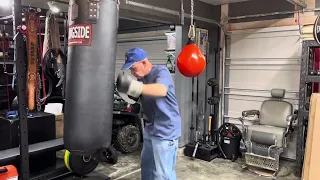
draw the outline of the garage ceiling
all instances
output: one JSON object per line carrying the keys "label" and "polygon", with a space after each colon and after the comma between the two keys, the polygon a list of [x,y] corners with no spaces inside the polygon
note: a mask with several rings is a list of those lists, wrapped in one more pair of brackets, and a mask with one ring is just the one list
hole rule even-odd
{"label": "garage ceiling", "polygon": [[[48,0],[22,0],[22,4],[26,6],[38,7],[46,9],[48,9],[48,3],[47,5]],[[218,5],[232,3],[236,3],[248,1],[256,1],[254,0],[197,0],[200,1],[214,5]],[[52,0],[55,1],[57,6],[59,7],[61,11],[66,12],[68,11],[68,1],[70,0]],[[302,6],[306,5],[305,4],[305,0],[285,0],[293,4],[298,4]],[[0,7],[0,16],[4,16],[9,15],[11,14],[11,10],[4,9]],[[141,1],[139,0],[133,0],[136,1]],[[269,0],[265,0],[267,1]]]}
{"label": "garage ceiling", "polygon": [[[241,2],[248,1],[250,0],[198,0],[200,1],[214,5],[220,5],[225,4],[236,3]],[[305,6],[305,0],[286,0],[289,2],[293,4],[296,4],[301,6]]]}
{"label": "garage ceiling", "polygon": [[198,0],[200,1],[214,5],[217,5],[226,4],[240,2],[247,1],[249,0]]}
{"label": "garage ceiling", "polygon": [[[246,1],[250,1],[248,0],[198,0],[200,1],[214,5],[219,5],[233,3],[241,2]],[[30,6],[40,7],[42,8],[47,7],[47,2],[49,1],[43,0],[22,0],[22,3],[26,5],[32,5]],[[305,4],[305,0],[287,0],[288,2],[298,4],[300,5]],[[52,0],[54,1],[62,3],[67,3],[70,1],[68,0]],[[62,5],[64,6],[63,10],[67,10],[67,5]]]}
{"label": "garage ceiling", "polygon": [[[22,0],[22,4],[27,6],[38,7],[42,8],[47,9],[49,8],[47,2],[50,2],[47,0]],[[58,1],[60,0],[56,1],[57,6],[62,10],[60,11],[67,12],[68,10],[68,0]]]}

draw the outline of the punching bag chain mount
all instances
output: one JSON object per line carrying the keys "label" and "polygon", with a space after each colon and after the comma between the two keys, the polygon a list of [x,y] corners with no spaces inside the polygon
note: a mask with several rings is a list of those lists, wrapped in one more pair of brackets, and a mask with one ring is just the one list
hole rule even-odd
{"label": "punching bag chain mount", "polygon": [[117,0],[117,8],[119,12],[120,9],[120,0]]}
{"label": "punching bag chain mount", "polygon": [[191,23],[189,29],[188,37],[193,40],[195,37],[195,33],[194,18],[194,0],[191,0]]}

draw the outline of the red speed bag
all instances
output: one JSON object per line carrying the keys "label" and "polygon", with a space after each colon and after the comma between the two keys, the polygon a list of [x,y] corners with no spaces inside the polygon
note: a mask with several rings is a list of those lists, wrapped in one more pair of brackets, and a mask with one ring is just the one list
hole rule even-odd
{"label": "red speed bag", "polygon": [[11,165],[7,165],[9,166],[1,166],[0,169],[0,180],[18,180],[18,172],[15,166]]}
{"label": "red speed bag", "polygon": [[195,77],[202,73],[206,66],[206,61],[205,57],[197,45],[191,40],[189,40],[189,42],[187,44],[183,49],[179,55],[177,59],[177,67],[181,74],[187,77]]}

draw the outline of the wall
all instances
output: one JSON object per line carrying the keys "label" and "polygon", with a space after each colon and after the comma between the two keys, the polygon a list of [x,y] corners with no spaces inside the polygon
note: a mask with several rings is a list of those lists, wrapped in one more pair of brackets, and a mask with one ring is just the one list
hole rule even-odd
{"label": "wall", "polygon": [[[242,111],[254,109],[260,110],[262,102],[271,98],[270,90],[274,88],[280,88],[286,90],[283,100],[287,101],[293,105],[294,110],[298,110],[300,69],[301,59],[301,41],[298,26],[284,26],[282,27],[276,27],[257,29],[232,31],[228,39],[227,54],[225,64],[225,83],[224,120],[237,125],[241,128],[241,123],[238,118],[241,117]],[[283,157],[294,159],[296,158],[296,133],[289,142],[289,147],[284,149]],[[253,123],[251,118],[243,122],[248,125]]]}
{"label": "wall", "polygon": [[[241,111],[248,109],[259,109],[262,101],[270,97],[269,90],[273,88],[283,88],[287,90],[285,99],[292,103],[296,110],[298,102],[298,99],[296,95],[299,89],[299,74],[301,49],[299,29],[299,25],[313,24],[315,19],[315,12],[293,13],[260,17],[245,18],[241,18],[233,20],[225,21],[229,17],[234,17],[279,12],[294,11],[294,6],[284,0],[271,0],[267,1],[259,0],[248,1],[226,5],[222,6],[221,21],[226,22],[230,34],[229,39],[226,56],[226,64],[232,64],[225,67],[226,72],[223,76],[225,77],[225,92],[226,96],[222,113],[226,115],[226,120],[230,120],[233,123],[238,123],[237,117],[241,116]],[[289,146],[281,156],[295,160],[295,151],[296,147],[295,142],[296,138],[294,133],[292,141],[290,141]],[[306,0],[308,8],[315,8],[315,0]],[[298,22],[298,14],[300,18]]]}
{"label": "wall", "polygon": [[7,16],[12,14],[11,9],[11,8],[0,7],[0,16]]}

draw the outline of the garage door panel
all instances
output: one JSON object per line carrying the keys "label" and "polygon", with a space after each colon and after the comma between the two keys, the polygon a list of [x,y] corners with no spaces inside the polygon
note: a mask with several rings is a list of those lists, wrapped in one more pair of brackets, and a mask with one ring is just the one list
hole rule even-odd
{"label": "garage door panel", "polygon": [[269,71],[261,70],[251,70],[248,69],[244,70],[230,70],[229,77],[229,87],[231,88],[250,89],[256,89],[269,90],[275,88],[281,88],[285,89],[289,91],[295,90],[298,91],[300,78],[299,71],[293,72],[295,71],[284,71],[280,69],[278,70]]}
{"label": "garage door panel", "polygon": [[[237,118],[241,116],[243,110],[260,109],[262,102],[271,98],[270,90],[274,88],[279,88],[287,90],[283,100],[290,102],[294,106],[294,110],[298,108],[298,95],[300,79],[301,53],[301,43],[298,26],[274,27],[261,29],[236,31],[232,32],[229,37],[226,51],[227,57],[225,63],[225,69],[224,100],[224,118],[232,123],[240,124]],[[287,158],[294,159],[295,150],[295,146],[287,150],[283,156]]]}
{"label": "garage door panel", "polygon": [[154,64],[160,64],[164,65],[166,63],[168,54],[164,51],[167,47],[167,43],[166,40],[158,40],[158,38],[154,38],[157,40],[150,40],[144,41],[142,40],[134,42],[123,42],[117,43],[116,66],[116,71],[119,71],[125,60],[125,53],[130,49],[135,47],[139,47],[143,49],[147,52],[148,59]]}
{"label": "garage door panel", "polygon": [[[290,59],[288,58],[281,58],[283,59],[277,58],[264,58],[266,59],[260,58],[242,58],[240,59],[227,59],[231,62],[229,64],[233,66],[259,66],[259,65],[264,67],[268,66],[267,65],[272,67],[287,66],[295,66],[300,67],[301,61],[301,59],[297,58],[293,59],[295,58]],[[250,69],[252,68],[250,67],[250,68],[248,67]]]}
{"label": "garage door panel", "polygon": [[257,29],[248,29],[232,31],[229,33],[232,33],[232,35],[243,34],[253,34],[260,33],[258,34],[266,33],[270,33],[274,32],[275,33],[280,32],[284,32],[295,31],[297,35],[298,33],[299,35],[299,31],[296,30],[298,30],[298,26],[284,26],[280,27],[265,28]]}
{"label": "garage door panel", "polygon": [[[250,70],[260,70],[265,71],[267,72],[276,70],[279,71],[279,70],[286,71],[296,71],[300,72],[300,66],[295,65],[289,66],[252,66],[251,65]],[[230,70],[246,70],[247,72],[248,68],[249,67],[242,65],[233,65],[228,68]]]}
{"label": "garage door panel", "polygon": [[266,38],[270,38],[285,37],[294,36],[299,37],[299,32],[298,34],[296,30],[291,30],[293,31],[280,31],[262,32],[255,32],[249,33],[251,32],[243,33],[232,33],[232,37],[239,40],[242,39],[249,39]]}
{"label": "garage door panel", "polygon": [[[257,101],[263,101],[267,98],[271,98],[271,89],[270,91],[266,90],[248,89],[228,89],[228,95],[234,95],[228,98],[231,98],[245,100],[251,100],[246,97],[251,97],[255,98],[252,100]],[[286,91],[284,99],[285,100],[291,99],[298,100],[298,90],[296,91]]]}
{"label": "garage door panel", "polygon": [[241,117],[243,111],[248,110],[260,110],[259,106],[260,107],[263,100],[266,100],[262,98],[260,99],[262,100],[258,100],[254,99],[250,100],[248,99],[244,100],[240,97],[237,98],[237,96],[229,96],[229,107],[233,110],[228,111],[228,116],[231,117]]}
{"label": "garage door panel", "polygon": [[[229,108],[232,110],[228,111],[228,116],[234,118],[239,117],[241,116],[243,111],[248,110],[254,109],[255,110],[260,110],[261,104],[262,106],[263,101],[271,99],[272,98],[261,98],[263,97],[247,98],[249,97],[244,98],[240,96],[234,95],[236,96],[231,96],[230,94],[229,99]],[[294,109],[297,109],[298,107],[298,100],[294,99],[285,99],[283,100],[287,101],[293,105]]]}
{"label": "garage door panel", "polygon": [[125,52],[132,48],[137,47],[139,47],[145,50],[147,53],[150,60],[154,59],[155,60],[164,59],[166,58],[166,54],[164,50],[167,48],[167,45],[165,40],[158,40],[156,41],[144,41],[134,42],[122,43],[118,43],[117,50],[117,59],[124,59],[125,57]]}
{"label": "garage door panel", "polygon": [[231,37],[231,48],[232,50],[230,56],[232,58],[288,58],[296,58],[301,56],[301,43],[298,37],[283,37],[256,39],[246,39],[235,38]]}
{"label": "garage door panel", "polygon": [[[149,32],[134,33],[122,34],[117,37],[122,40],[117,43],[116,64],[115,75],[116,73],[115,80],[116,78],[118,73],[122,73],[121,68],[125,61],[125,53],[130,49],[135,47],[139,47],[145,50],[147,53],[148,58],[152,64],[159,65],[165,65],[167,60],[167,56],[168,54],[164,51],[167,47],[167,43],[166,39],[162,39],[158,37],[164,36],[164,31],[151,31]],[[127,101],[131,103],[133,103],[134,102],[125,95],[126,94],[120,93],[121,96]],[[131,74],[129,69],[124,73]]]}

